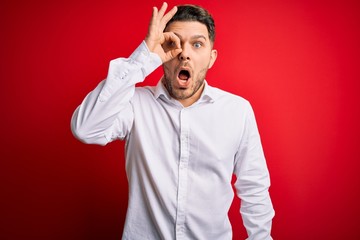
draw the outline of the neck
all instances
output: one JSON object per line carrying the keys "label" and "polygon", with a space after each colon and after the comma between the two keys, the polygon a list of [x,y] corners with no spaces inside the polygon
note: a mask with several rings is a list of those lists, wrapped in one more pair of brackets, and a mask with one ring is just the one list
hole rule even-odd
{"label": "neck", "polygon": [[184,107],[188,107],[190,106],[200,99],[201,96],[204,89],[205,83],[205,81],[195,94],[188,98],[184,99],[177,99]]}

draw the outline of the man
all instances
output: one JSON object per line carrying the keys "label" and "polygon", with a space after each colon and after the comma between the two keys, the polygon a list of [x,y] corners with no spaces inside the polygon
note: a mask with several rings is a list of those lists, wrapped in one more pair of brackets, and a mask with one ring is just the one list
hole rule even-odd
{"label": "man", "polygon": [[[126,139],[126,168],[129,185],[129,200],[123,239],[215,239],[232,239],[232,230],[228,217],[228,211],[233,199],[231,180],[234,173],[237,177],[235,187],[238,195],[241,199],[241,212],[248,235],[248,239],[270,239],[271,224],[274,213],[268,190],[270,184],[268,172],[253,112],[249,103],[242,98],[209,86],[205,80],[206,72],[213,66],[218,53],[213,47],[215,35],[214,21],[207,11],[197,6],[187,5],[172,8],[166,15],[167,4],[165,2],[159,11],[155,6],[148,32],[145,39],[129,58],[121,58],[111,61],[107,78],[98,85],[84,100],[74,113],[72,120],[72,131],[76,137],[84,142],[104,145],[116,139]],[[135,88],[135,84],[141,82],[161,64],[165,74],[155,87],[147,87]]]}

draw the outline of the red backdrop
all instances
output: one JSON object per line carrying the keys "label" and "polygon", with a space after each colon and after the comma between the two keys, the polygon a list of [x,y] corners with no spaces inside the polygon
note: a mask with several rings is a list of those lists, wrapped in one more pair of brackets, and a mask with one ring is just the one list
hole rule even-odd
{"label": "red backdrop", "polygon": [[[124,142],[115,142],[103,147],[83,144],[74,139],[70,131],[70,120],[72,113],[83,98],[107,73],[108,62],[113,58],[129,55],[145,36],[152,5],[160,6],[161,1],[78,0],[56,1],[37,0],[33,1],[3,0],[0,4],[0,55],[1,103],[0,208],[0,239],[120,239],[127,206],[127,185],[124,167]],[[206,77],[211,84],[247,98],[254,107],[272,180],[271,194],[276,212],[273,224],[273,239],[360,239],[360,233],[358,229],[360,209],[358,198],[360,193],[359,120],[359,82],[360,4],[356,1],[279,1],[243,1],[195,0],[191,3],[203,5],[213,13],[217,27],[217,39],[215,45],[219,53],[217,62]],[[234,226],[234,239],[245,239],[245,233],[238,213],[239,201],[235,200],[229,214]],[[154,85],[162,73],[158,70],[146,80],[146,84]],[[168,0],[170,6],[185,2]]]}

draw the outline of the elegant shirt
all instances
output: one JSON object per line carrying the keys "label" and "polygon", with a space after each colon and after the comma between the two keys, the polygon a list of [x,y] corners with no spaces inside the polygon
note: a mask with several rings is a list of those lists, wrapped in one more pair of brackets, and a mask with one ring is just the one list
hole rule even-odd
{"label": "elegant shirt", "polygon": [[72,119],[72,130],[75,136],[83,142],[104,145],[116,139],[126,139],[126,169],[129,186],[129,195],[127,215],[122,239],[198,239],[211,240],[232,239],[232,230],[228,216],[228,212],[234,196],[234,192],[231,181],[234,173],[237,177],[235,184],[236,194],[241,200],[240,212],[248,234],[248,239],[272,239],[270,235],[272,220],[274,213],[268,190],[270,184],[269,175],[253,111],[248,101],[240,97],[210,86],[205,82],[205,87],[199,100],[189,107],[184,107],[177,101],[171,98],[160,80],[156,87],[135,87],[136,83],[143,81],[145,77],[162,64],[159,56],[149,51],[144,41],[129,58],[111,60],[107,77],[88,95],[74,113]]}

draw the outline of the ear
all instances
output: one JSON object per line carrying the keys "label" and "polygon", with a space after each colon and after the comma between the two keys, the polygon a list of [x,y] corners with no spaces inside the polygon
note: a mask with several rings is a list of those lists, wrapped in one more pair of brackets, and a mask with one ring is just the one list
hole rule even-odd
{"label": "ear", "polygon": [[217,56],[217,50],[213,49],[212,48],[210,56],[209,69],[212,67],[216,60]]}

